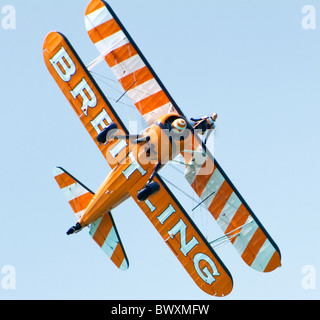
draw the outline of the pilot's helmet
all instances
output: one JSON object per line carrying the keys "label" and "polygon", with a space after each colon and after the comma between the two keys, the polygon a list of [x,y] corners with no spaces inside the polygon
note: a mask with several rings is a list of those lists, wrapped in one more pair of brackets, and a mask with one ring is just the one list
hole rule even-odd
{"label": "pilot's helmet", "polygon": [[183,119],[181,118],[179,118],[175,120],[172,123],[172,129],[171,129],[174,133],[179,134],[180,134],[185,130],[187,126],[187,122]]}
{"label": "pilot's helmet", "polygon": [[217,118],[218,116],[218,114],[217,113],[213,113],[211,117],[214,122]]}

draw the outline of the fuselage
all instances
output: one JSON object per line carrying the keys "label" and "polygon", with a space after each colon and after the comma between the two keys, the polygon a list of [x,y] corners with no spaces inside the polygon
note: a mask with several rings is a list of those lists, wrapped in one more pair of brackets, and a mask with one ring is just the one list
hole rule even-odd
{"label": "fuselage", "polygon": [[129,152],[119,159],[117,164],[109,174],[99,188],[89,205],[87,209],[78,222],[80,223],[82,227],[89,225],[105,213],[114,208],[124,201],[129,197],[128,191],[143,177],[146,175],[150,176],[158,163],[164,164],[171,160],[183,150],[185,142],[189,135],[188,132],[184,133],[183,139],[170,131],[170,122],[180,117],[178,114],[168,114],[161,117],[152,125],[145,130],[142,135],[144,137],[149,136],[148,142],[136,143],[133,141],[126,141],[129,145]]}

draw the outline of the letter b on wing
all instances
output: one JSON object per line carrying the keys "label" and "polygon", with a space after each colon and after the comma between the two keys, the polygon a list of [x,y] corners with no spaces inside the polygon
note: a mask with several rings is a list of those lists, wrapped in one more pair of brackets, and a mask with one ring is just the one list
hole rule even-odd
{"label": "letter b on wing", "polygon": [[76,69],[75,65],[70,57],[64,47],[61,47],[61,48],[50,61],[50,62],[62,80],[66,82],[70,81],[72,75],[74,75],[76,71]]}

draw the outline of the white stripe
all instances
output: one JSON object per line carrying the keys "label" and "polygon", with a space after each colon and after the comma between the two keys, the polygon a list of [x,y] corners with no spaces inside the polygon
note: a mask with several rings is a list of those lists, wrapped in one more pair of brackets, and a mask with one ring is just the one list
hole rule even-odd
{"label": "white stripe", "polygon": [[86,209],[83,210],[75,213],[75,215],[78,216],[76,217],[80,219],[82,216],[86,211]]}
{"label": "white stripe", "polygon": [[210,206],[213,200],[220,188],[222,184],[225,180],[220,171],[216,169],[213,173],[209,180],[200,197],[201,199],[202,200],[206,198],[211,194],[211,196],[203,202],[208,207]]}
{"label": "white stripe", "polygon": [[234,192],[233,192],[222,210],[217,220],[217,222],[223,231],[225,232],[229,225],[231,221],[241,204],[241,202]]}
{"label": "white stripe", "polygon": [[55,177],[63,173],[64,173],[64,171],[57,167],[54,167],[53,169],[53,173],[54,177]]}
{"label": "white stripe", "polygon": [[95,233],[102,219],[102,217],[99,218],[93,222],[90,226],[90,227],[89,233],[92,238]]}
{"label": "white stripe", "polygon": [[165,114],[170,113],[172,112],[177,113],[171,102],[169,102],[153,110],[148,113],[144,114],[143,117],[147,123],[149,125],[153,124],[159,117]]}
{"label": "white stripe", "polygon": [[63,192],[68,202],[84,194],[88,193],[88,190],[87,190],[80,185],[80,184],[76,182],[66,187],[61,189]]}
{"label": "white stripe", "polygon": [[101,40],[95,43],[96,48],[97,48],[101,55],[102,54],[110,50],[114,50],[128,43],[130,43],[129,42],[122,30],[119,31],[113,34],[108,37]]}
{"label": "white stripe", "polygon": [[135,55],[120,63],[112,67],[111,69],[114,73],[117,79],[119,80],[124,77],[144,67],[145,65],[142,60],[138,54]]}
{"label": "white stripe", "polygon": [[122,139],[111,149],[109,149],[109,151],[112,157],[114,158],[128,145],[126,141],[127,140]]}
{"label": "white stripe", "polygon": [[148,81],[147,81],[136,87],[135,87],[127,92],[127,94],[135,104],[146,98],[162,90],[157,82],[154,78]]}
{"label": "white stripe", "polygon": [[186,123],[181,123],[183,124],[178,123],[176,126],[176,128],[180,130],[184,130],[186,127]]}
{"label": "white stripe", "polygon": [[260,249],[256,257],[251,266],[254,269],[260,271],[264,271],[271,258],[276,250],[275,249],[271,244],[269,240],[267,238],[263,245]]}
{"label": "white stripe", "polygon": [[117,48],[118,43],[120,43],[125,39],[121,39],[116,43],[115,43],[113,47],[109,48],[109,50],[107,50],[102,53],[95,59],[89,64],[87,68],[89,71],[98,64],[105,59],[106,55],[107,55],[112,51]]}
{"label": "white stripe", "polygon": [[113,225],[103,244],[101,248],[106,253],[108,257],[111,257],[119,241],[115,231],[114,227]]}
{"label": "white stripe", "polygon": [[112,19],[113,18],[112,16],[105,6],[85,16],[85,22],[86,30],[89,31],[98,26]]}
{"label": "white stripe", "polygon": [[127,259],[125,257],[119,269],[121,270],[125,270],[128,269],[129,264],[128,263]]}
{"label": "white stripe", "polygon": [[191,185],[195,179],[199,171],[207,158],[207,156],[203,156],[202,153],[204,151],[201,144],[199,144],[196,150],[188,164],[190,165],[186,167],[185,173],[185,177],[186,179],[189,183]]}
{"label": "white stripe", "polygon": [[241,256],[246,248],[253,235],[256,231],[258,228],[258,226],[251,216],[249,216],[245,224],[241,230],[240,234],[236,237],[236,239],[234,243],[234,247],[236,248],[240,255]]}

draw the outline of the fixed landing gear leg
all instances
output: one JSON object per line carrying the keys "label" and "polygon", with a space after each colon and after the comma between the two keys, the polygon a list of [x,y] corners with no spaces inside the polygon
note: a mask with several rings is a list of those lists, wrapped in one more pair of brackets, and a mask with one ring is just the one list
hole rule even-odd
{"label": "fixed landing gear leg", "polygon": [[138,191],[137,197],[139,201],[143,201],[147,200],[150,196],[156,193],[160,190],[160,185],[156,182],[152,181],[154,177],[160,168],[162,163],[158,162],[153,171],[147,183],[142,189]]}

